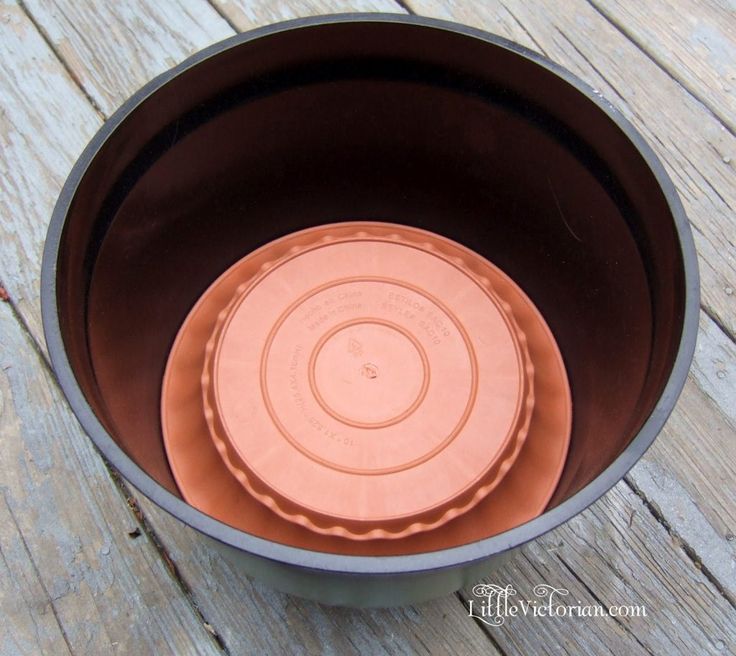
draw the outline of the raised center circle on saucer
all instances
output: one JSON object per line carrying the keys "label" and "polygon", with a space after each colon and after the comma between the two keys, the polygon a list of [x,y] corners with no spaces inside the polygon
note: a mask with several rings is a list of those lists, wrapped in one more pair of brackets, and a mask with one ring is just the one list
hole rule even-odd
{"label": "raised center circle on saucer", "polygon": [[385,238],[363,237],[311,245],[281,259],[257,277],[233,302],[214,333],[211,377],[213,405],[224,434],[216,436],[231,445],[237,461],[233,466],[265,488],[276,504],[295,505],[308,515],[347,524],[356,522],[371,526],[404,518],[408,520],[447,506],[476,487],[520,434],[527,386],[518,333],[500,301],[462,266],[424,248]]}
{"label": "raised center circle on saucer", "polygon": [[[266,407],[280,434],[304,455],[329,468],[356,474],[387,474],[419,465],[436,454],[459,434],[473,409],[477,390],[477,358],[466,329],[444,304],[424,291],[398,279],[372,276],[344,277],[309,290],[283,311],[268,334],[261,361],[261,386]],[[327,342],[329,356],[341,342],[332,339],[350,327],[370,336],[370,354],[374,361],[359,362],[360,386],[369,390],[367,397],[355,393],[337,396],[351,386],[349,378],[337,378],[349,364],[349,359],[338,359],[337,367],[329,371],[322,353]],[[393,379],[396,398],[380,397],[380,388]],[[325,400],[320,388],[327,388],[331,401],[340,403],[338,412]],[[407,362],[390,361],[400,351],[409,356]],[[410,305],[414,311],[398,310],[395,301]],[[371,401],[380,401],[380,407],[371,406]],[[414,416],[420,406],[423,412]]]}
{"label": "raised center circle on saucer", "polygon": [[309,365],[310,388],[321,407],[338,421],[359,428],[383,428],[403,420],[421,404],[428,389],[430,372],[427,356],[421,344],[409,331],[395,323],[378,319],[358,319],[342,323],[325,333],[313,351]]}

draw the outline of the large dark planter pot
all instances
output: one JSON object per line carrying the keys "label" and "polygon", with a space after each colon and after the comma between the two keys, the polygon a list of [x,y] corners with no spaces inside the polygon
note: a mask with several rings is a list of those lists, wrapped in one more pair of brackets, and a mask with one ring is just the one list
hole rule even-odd
{"label": "large dark planter pot", "polygon": [[[42,288],[44,328],[55,371],[78,418],[101,452],[131,483],[168,512],[213,539],[251,573],[281,589],[329,603],[356,605],[390,605],[419,601],[455,590],[491,570],[509,552],[577,515],[619,481],[651,444],[674,406],[686,377],[695,345],[699,296],[696,258],[688,223],[669,177],[645,141],[609,103],[561,67],[510,42],[475,29],[417,17],[371,14],[303,19],[259,29],[212,46],[149,83],[122,106],[92,140],[73,169],[54,210],[44,254]],[[422,227],[452,238],[481,253],[512,276],[545,315],[563,354],[571,384],[575,416],[569,457],[555,496],[544,515],[508,532],[451,549],[405,556],[359,557],[307,551],[260,539],[203,515],[181,499],[165,458],[159,418],[160,389],[166,358],[178,328],[199,295],[229,265],[265,242],[303,227],[355,219],[377,219]]]}

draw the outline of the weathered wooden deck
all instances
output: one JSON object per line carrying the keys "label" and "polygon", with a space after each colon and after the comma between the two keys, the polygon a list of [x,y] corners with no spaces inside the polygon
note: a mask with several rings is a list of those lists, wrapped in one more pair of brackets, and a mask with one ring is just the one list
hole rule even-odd
{"label": "weathered wooden deck", "polygon": [[[0,1],[0,279],[9,296],[0,305],[0,654],[277,653],[736,654],[736,214],[736,7],[731,0],[495,0],[491,1],[389,0],[190,0],[99,2],[72,0]],[[49,369],[39,310],[39,270],[45,229],[60,186],[85,143],[117,106],[144,82],[208,44],[260,24],[296,16],[350,10],[418,13],[466,22],[503,35],[551,57],[600,90],[631,119],[662,158],[686,205],[699,251],[703,293],[699,343],[694,365],[678,407],[654,447],[613,492],[573,521],[526,548],[492,578],[528,597],[539,582],[566,589],[582,604],[645,604],[648,617],[580,619],[515,617],[493,628],[467,617],[468,591],[413,608],[369,612],[329,608],[274,592],[232,570],[197,535],[163,513],[109,471],[72,416]]]}

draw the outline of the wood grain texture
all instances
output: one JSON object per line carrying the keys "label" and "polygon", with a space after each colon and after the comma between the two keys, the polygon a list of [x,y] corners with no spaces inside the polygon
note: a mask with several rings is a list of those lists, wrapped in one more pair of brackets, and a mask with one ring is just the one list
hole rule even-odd
{"label": "wood grain texture", "polygon": [[2,218],[0,229],[0,278],[35,337],[44,348],[39,308],[39,283],[40,263],[47,224],[60,188],[74,161],[102,122],[43,40],[31,22],[15,3],[2,3],[0,7],[0,155],[0,214]]}
{"label": "wood grain texture", "polygon": [[[502,586],[514,585],[518,598],[536,600],[532,588],[541,583],[568,590],[570,595],[558,598],[566,605],[645,606],[646,616],[578,618],[563,617],[508,617],[503,625],[488,629],[506,654],[611,654],[731,654],[736,646],[736,610],[707,580],[691,562],[638,496],[622,482],[600,501],[564,526],[523,548],[521,555],[486,580]],[[464,600],[477,599],[470,589],[462,592]]]}
{"label": "wood grain texture", "polygon": [[712,574],[732,602],[736,604],[736,477],[736,346],[708,316],[701,312],[698,342],[691,372],[680,399],[662,433],[652,447],[627,477],[630,484],[642,494],[696,559]]}
{"label": "wood grain texture", "polygon": [[353,12],[405,12],[401,5],[391,0],[291,0],[287,2],[275,2],[268,0],[212,0],[213,4],[239,32],[269,23],[301,17],[334,13]]}
{"label": "wood grain texture", "polygon": [[79,427],[27,334],[23,332],[8,303],[0,303],[0,470],[2,474],[0,506],[0,542],[4,572],[0,631],[6,634],[0,647],[1,653],[56,654],[67,650],[77,654],[138,653],[165,654],[216,653],[220,651],[175,581],[168,574],[156,550],[145,535],[132,539],[128,534],[137,524],[99,455]]}
{"label": "wood grain texture", "polygon": [[701,315],[697,345],[691,372],[698,385],[704,392],[722,411],[735,427],[736,425],[736,343],[724,337],[723,331],[709,318]]}
{"label": "wood grain texture", "polygon": [[[623,0],[591,0],[592,4],[616,26],[710,109],[732,131],[736,131],[736,7],[708,0],[649,0],[645,4]],[[736,159],[736,153],[730,152],[722,155]]]}
{"label": "wood grain texture", "polygon": [[736,186],[733,182],[735,162],[724,160],[723,154],[736,151],[736,138],[711,112],[616,28],[586,0],[573,0],[565,3],[564,12],[555,0],[540,0],[530,3],[519,0],[494,0],[483,3],[459,0],[451,4],[435,0],[411,0],[407,3],[416,13],[458,20],[506,36],[546,55],[569,69],[602,93],[641,131],[662,160],[676,185],[691,221],[700,258],[703,305],[734,337],[736,333],[736,235],[733,216],[736,209]]}
{"label": "wood grain texture", "polygon": [[736,430],[720,410],[692,380],[688,380],[677,408],[654,445],[627,477],[630,484],[642,494],[699,563],[709,571],[734,604],[736,604],[736,507],[736,448]]}
{"label": "wood grain texture", "polygon": [[231,567],[218,551],[194,532],[141,496],[140,501],[144,513],[155,527],[182,576],[193,589],[194,596],[205,617],[214,625],[231,654],[272,652],[276,645],[279,653],[341,655],[356,654],[494,654],[499,653],[478,626],[469,617],[456,596],[450,595],[418,606],[389,609],[352,609],[331,607],[283,594],[247,577],[239,570]]}
{"label": "wood grain texture", "polygon": [[[726,653],[734,647],[728,599],[733,600],[734,495],[733,412],[733,345],[715,323],[702,314],[700,346],[690,383],[663,435],[627,480],[644,500],[622,485],[593,509],[526,550],[493,580],[554,584],[608,603],[648,603],[657,615],[650,623],[604,621],[514,623],[490,634],[506,653],[580,653],[647,653]],[[231,33],[228,22],[242,29],[278,19],[336,10],[392,9],[379,3],[217,1],[216,11],[203,1],[108,3],[102,8],[36,0],[25,5],[63,61],[66,71],[15,5],[1,5],[0,31],[0,79],[0,210],[0,276],[34,337],[42,344],[37,285],[41,246],[52,203],[73,160],[102,120],[135,88],[191,52]],[[117,544],[133,526],[124,504],[115,505],[111,497],[107,533],[118,558],[95,563],[112,583],[105,595],[139,606],[110,631],[126,631],[148,645],[157,644],[146,633],[145,600],[128,589],[130,577],[114,568],[138,567],[126,548],[143,543],[153,587],[174,585],[173,604],[186,604],[186,598],[168,578],[164,563],[170,556],[204,616],[233,654],[278,649],[292,653],[494,653],[495,648],[452,596],[414,609],[369,612],[331,609],[276,593],[231,570],[206,543],[145,499],[139,503],[167,553],[162,561],[145,537]],[[713,138],[714,117],[592,8],[537,3],[536,9],[515,2],[485,3],[434,3],[436,13],[503,33],[568,65],[603,89],[644,130],[670,168],[696,225],[703,263],[706,307],[725,325],[733,328],[732,282],[733,198],[720,148],[733,144]],[[66,561],[54,562],[32,540],[24,553],[22,537],[39,528],[25,516],[33,511],[24,506],[15,514],[24,533],[0,529],[0,547],[15,555],[10,582],[3,579],[2,604],[20,628],[11,632],[21,646],[41,633],[33,652],[52,644],[54,653],[62,650],[63,630],[70,617],[94,617],[90,600],[69,594],[56,622],[43,590],[66,575]],[[65,426],[72,419],[56,390],[45,421]],[[184,652],[218,647],[202,630],[177,646]],[[85,554],[94,552],[101,534],[79,538]],[[664,118],[644,96],[651,88],[664,109]],[[34,559],[23,554],[44,553],[44,568],[34,570]],[[16,508],[8,496],[2,521]],[[192,632],[202,621],[190,607]],[[180,621],[163,614],[159,627]],[[690,131],[679,143],[675,139],[678,128]],[[105,605],[97,622],[106,628]],[[165,21],[174,9],[185,14]],[[66,509],[72,523],[79,510]],[[683,111],[678,106],[684,96],[690,99]],[[85,498],[103,498],[87,489]],[[28,597],[17,597],[20,585]],[[690,148],[700,138],[703,148]]]}
{"label": "wood grain texture", "polygon": [[162,2],[148,2],[144,0],[127,0],[123,2],[76,2],[72,0],[24,0],[27,9],[86,93],[106,116],[110,115],[120,104],[143,84],[204,47],[232,35],[232,30],[207,1],[169,0]]}
{"label": "wood grain texture", "polygon": [[4,496],[0,500],[0,523],[4,528],[0,533],[0,607],[6,620],[0,625],[0,642],[5,653],[14,655],[39,653],[44,654],[71,654],[71,649],[39,572]]}

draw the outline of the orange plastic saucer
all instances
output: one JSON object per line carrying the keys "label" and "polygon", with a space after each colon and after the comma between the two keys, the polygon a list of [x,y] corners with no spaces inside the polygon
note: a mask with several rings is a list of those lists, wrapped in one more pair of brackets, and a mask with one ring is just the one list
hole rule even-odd
{"label": "orange plastic saucer", "polygon": [[[281,528],[276,533],[302,536],[295,542],[334,541],[341,544],[363,541],[374,547],[446,534],[501,490],[536,423],[553,428],[545,471],[536,472],[530,486],[548,501],[564,461],[570,425],[570,398],[561,358],[541,317],[516,286],[486,260],[446,239],[420,230],[381,223],[349,223],[324,226],[285,237],[244,258],[214,283],[191,312],[177,338],[166,370],[162,398],[162,415],[166,447],[178,485],[188,502],[231,524],[261,535],[263,526],[252,525],[254,499]],[[546,407],[544,420],[538,416],[540,399]],[[213,443],[221,462],[211,457]],[[539,461],[538,448],[528,451]],[[528,514],[527,503],[515,503]],[[249,513],[237,516],[245,504]]]}

